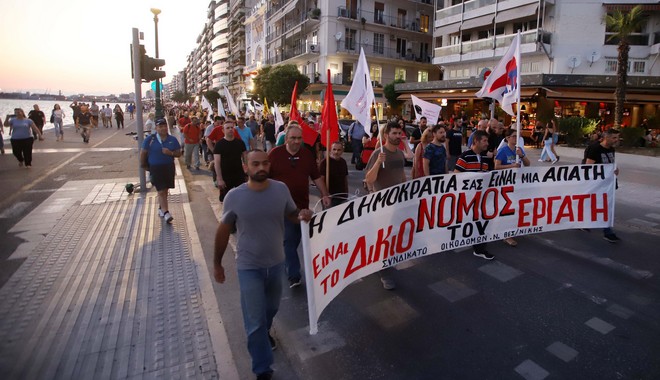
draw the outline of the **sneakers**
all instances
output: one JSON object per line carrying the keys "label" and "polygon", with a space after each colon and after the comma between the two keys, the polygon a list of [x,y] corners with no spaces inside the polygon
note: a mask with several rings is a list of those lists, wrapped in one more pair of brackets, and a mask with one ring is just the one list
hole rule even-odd
{"label": "sneakers", "polygon": [[272,372],[265,372],[267,373],[258,374],[257,376],[257,380],[271,380],[273,375]]}
{"label": "sneakers", "polygon": [[158,213],[159,217],[163,218],[165,214],[159,206],[158,211]]}
{"label": "sneakers", "polygon": [[552,161],[551,164],[554,164],[560,160],[556,159]]}
{"label": "sneakers", "polygon": [[170,211],[165,211],[163,215],[163,217],[168,224],[171,224],[173,220],[173,218],[169,212]]}
{"label": "sneakers", "polygon": [[277,343],[275,339],[273,337],[270,332],[268,332],[268,336],[272,352],[273,350],[274,352],[277,348]]}
{"label": "sneakers", "polygon": [[301,279],[299,278],[297,279],[291,279],[289,280],[290,288],[292,289],[301,285]]}
{"label": "sneakers", "polygon": [[390,278],[383,278],[383,277],[380,279],[384,289],[387,290],[394,290],[396,287],[395,281]]}
{"label": "sneakers", "polygon": [[603,236],[604,240],[605,240],[611,243],[615,243],[621,240],[621,239],[616,236],[617,235],[613,233],[611,234],[607,234]]}
{"label": "sneakers", "polygon": [[480,253],[475,251],[474,250],[473,255],[487,260],[493,260],[495,257],[491,254],[486,251]]}

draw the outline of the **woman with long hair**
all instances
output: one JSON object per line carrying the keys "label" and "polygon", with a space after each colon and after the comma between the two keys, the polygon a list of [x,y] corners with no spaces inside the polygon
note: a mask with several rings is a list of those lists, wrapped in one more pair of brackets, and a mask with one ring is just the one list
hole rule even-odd
{"label": "woman with long hair", "polygon": [[553,142],[554,128],[554,123],[548,123],[545,130],[543,138],[544,147],[541,153],[540,162],[544,162],[549,159],[554,165],[558,160],[555,154],[552,149]]}
{"label": "woman with long hair", "polygon": [[55,104],[52,113],[52,123],[54,124],[54,128],[56,137],[56,141],[63,141],[63,119],[65,116],[59,104]]}
{"label": "woman with long hair", "polygon": [[44,140],[41,132],[37,127],[33,121],[27,118],[22,108],[15,108],[15,115],[8,115],[5,120],[4,125],[9,127],[9,135],[11,135],[11,140],[12,151],[19,163],[19,167],[25,166],[27,168],[31,168],[32,160],[32,152],[34,139],[32,134],[37,135],[40,141]]}
{"label": "woman with long hair", "polygon": [[412,176],[413,179],[423,177],[424,175],[424,169],[423,162],[424,152],[429,143],[433,140],[433,132],[431,127],[427,127],[422,134],[420,141],[415,150],[414,154]]}
{"label": "woman with long hair", "polygon": [[116,121],[117,123],[117,129],[120,129],[120,124],[122,129],[124,128],[124,113],[119,105],[117,104],[114,108],[114,112]]}

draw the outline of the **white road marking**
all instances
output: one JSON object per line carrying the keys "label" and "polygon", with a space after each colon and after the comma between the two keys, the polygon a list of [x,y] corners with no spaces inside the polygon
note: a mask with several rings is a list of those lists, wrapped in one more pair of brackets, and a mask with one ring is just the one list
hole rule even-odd
{"label": "white road marking", "polygon": [[80,170],[86,170],[99,169],[104,167],[102,166],[97,165],[93,166],[84,166],[80,167]]}
{"label": "white road marking", "polygon": [[578,355],[578,351],[567,345],[559,341],[553,343],[545,349],[549,352],[565,362],[568,362],[574,359]]}
{"label": "white road marking", "polygon": [[596,317],[595,317],[585,322],[586,325],[604,335],[612,331],[616,327],[604,321]]}
{"label": "white road marking", "polygon": [[531,360],[528,359],[523,362],[514,369],[517,373],[527,380],[541,380],[549,376],[549,372],[547,371]]}

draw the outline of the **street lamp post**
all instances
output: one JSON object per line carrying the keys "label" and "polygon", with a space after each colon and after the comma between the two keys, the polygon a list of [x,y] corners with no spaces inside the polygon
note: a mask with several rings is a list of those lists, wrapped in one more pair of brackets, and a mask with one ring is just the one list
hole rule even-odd
{"label": "street lamp post", "polygon": [[[155,98],[155,120],[165,117],[164,116],[161,99],[161,92],[160,79],[156,79]],[[161,12],[161,10],[156,8],[151,8],[151,12],[154,14],[155,34],[155,58],[159,58],[158,39],[158,16]]]}

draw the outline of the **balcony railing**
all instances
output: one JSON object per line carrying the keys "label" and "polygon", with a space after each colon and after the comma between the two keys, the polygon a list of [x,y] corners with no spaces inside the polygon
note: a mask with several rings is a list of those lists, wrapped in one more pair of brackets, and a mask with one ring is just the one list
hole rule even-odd
{"label": "balcony railing", "polygon": [[353,11],[343,6],[339,6],[338,9],[337,17],[344,18],[348,18],[356,20],[358,19],[359,10]]}
{"label": "balcony railing", "polygon": [[[510,35],[501,35],[473,41],[464,42],[461,44],[446,46],[435,49],[435,57],[443,57],[458,54],[464,54],[474,52],[489,50],[493,50],[493,39],[495,42],[495,48],[509,47],[516,34]],[[537,40],[538,30],[533,30],[521,33],[521,44],[535,43]],[[539,42],[550,43],[551,35],[550,33],[545,32],[541,41]]]}
{"label": "balcony railing", "polygon": [[467,12],[487,6],[495,4],[497,0],[472,0],[462,4],[458,4],[453,6],[438,10],[436,13],[436,20],[441,20],[445,18],[454,16],[460,14],[463,10],[463,6],[465,6],[465,12]]}
{"label": "balcony railing", "polygon": [[282,53],[276,55],[267,59],[266,62],[267,65],[272,65],[306,54],[318,54],[320,48],[318,44],[309,43],[305,44],[291,47],[285,47]]}
{"label": "balcony railing", "polygon": [[359,15],[366,20],[366,22],[407,30],[424,33],[429,33],[430,24],[426,26],[425,30],[422,29],[420,19],[413,19],[412,17],[402,16],[388,16],[383,13],[385,12],[373,12],[361,10]]}
{"label": "balcony railing", "polygon": [[399,51],[395,48],[387,48],[381,45],[361,44],[361,45],[354,41],[348,40],[339,40],[337,48],[338,52],[358,55],[361,47],[363,48],[366,56],[385,58],[402,60],[414,62],[430,63],[431,59],[430,55],[421,56],[418,54],[413,53],[412,49],[407,49],[404,51]]}

